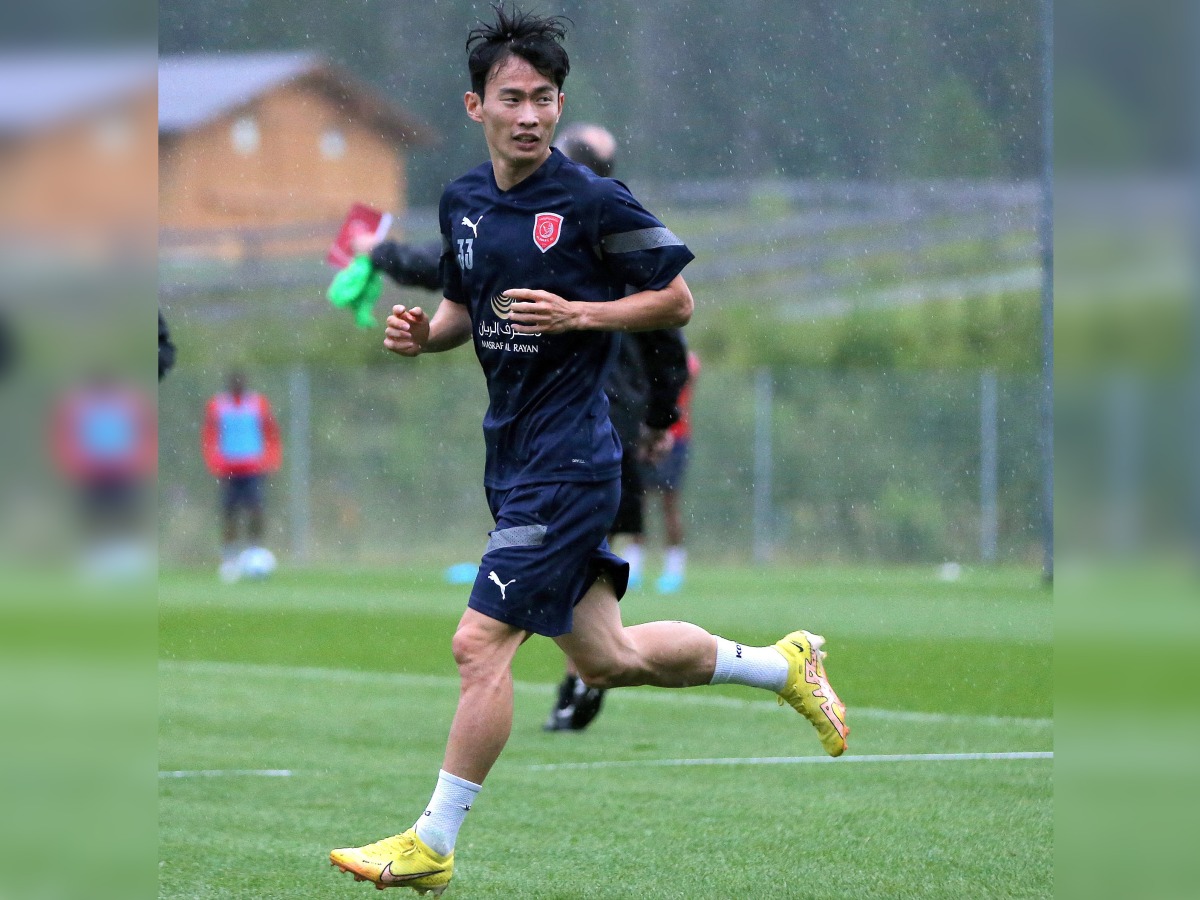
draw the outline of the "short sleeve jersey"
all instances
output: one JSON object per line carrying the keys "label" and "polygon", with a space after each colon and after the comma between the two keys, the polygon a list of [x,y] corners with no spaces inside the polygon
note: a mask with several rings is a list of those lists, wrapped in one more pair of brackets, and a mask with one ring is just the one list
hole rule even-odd
{"label": "short sleeve jersey", "polygon": [[513,333],[505,290],[521,288],[549,291],[570,300],[610,302],[635,291],[664,289],[694,257],[683,242],[642,206],[621,182],[599,177],[553,148],[549,159],[534,173],[506,192],[498,189],[490,162],[482,164],[447,186],[438,210],[443,243],[441,270],[445,298],[468,306],[475,351],[486,376],[490,402],[483,424],[487,452],[484,485],[499,490],[541,482],[606,480],[620,475],[621,445],[609,421],[604,385],[616,360],[617,333],[596,331],[533,335]]}

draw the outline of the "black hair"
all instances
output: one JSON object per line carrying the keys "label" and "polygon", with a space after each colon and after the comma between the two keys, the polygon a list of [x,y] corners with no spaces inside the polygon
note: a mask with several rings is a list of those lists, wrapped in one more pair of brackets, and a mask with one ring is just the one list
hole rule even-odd
{"label": "black hair", "polygon": [[596,144],[588,139],[588,130],[600,127],[579,123],[573,123],[560,131],[554,143],[563,154],[572,160],[585,166],[601,177],[612,177],[614,169],[614,154],[604,155]]}
{"label": "black hair", "polygon": [[488,75],[496,64],[511,56],[521,57],[540,73],[551,79],[560,91],[570,69],[569,57],[561,44],[566,35],[568,18],[560,16],[543,17],[524,12],[514,6],[510,9],[502,2],[491,5],[496,17],[494,24],[481,23],[469,32],[466,43],[472,90],[482,98]]}

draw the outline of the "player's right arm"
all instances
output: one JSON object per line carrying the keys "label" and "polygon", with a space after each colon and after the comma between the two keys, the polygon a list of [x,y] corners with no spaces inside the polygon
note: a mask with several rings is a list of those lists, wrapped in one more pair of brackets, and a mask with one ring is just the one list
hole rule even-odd
{"label": "player's right arm", "polygon": [[465,305],[444,298],[431,320],[420,307],[409,308],[399,305],[393,307],[392,314],[388,317],[384,343],[385,348],[402,356],[414,357],[424,353],[441,352],[455,348],[471,339],[471,323],[468,310]]}

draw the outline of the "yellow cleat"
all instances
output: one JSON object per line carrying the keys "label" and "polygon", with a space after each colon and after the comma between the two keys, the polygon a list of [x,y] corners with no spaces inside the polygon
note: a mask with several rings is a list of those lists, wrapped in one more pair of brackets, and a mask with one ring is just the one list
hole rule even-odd
{"label": "yellow cleat", "polygon": [[420,840],[412,828],[405,832],[362,847],[336,849],[330,852],[331,864],[354,876],[356,881],[372,881],[379,890],[389,887],[410,887],[422,895],[430,893],[438,897],[444,892],[453,875],[453,852],[444,857],[436,853]]}
{"label": "yellow cleat", "polygon": [[846,723],[846,708],[830,685],[823,664],[826,653],[821,649],[825,641],[823,637],[801,630],[789,634],[774,645],[788,662],[788,680],[783,690],[779,692],[780,704],[786,701],[815,727],[825,750],[831,756],[838,757],[846,750],[849,728]]}

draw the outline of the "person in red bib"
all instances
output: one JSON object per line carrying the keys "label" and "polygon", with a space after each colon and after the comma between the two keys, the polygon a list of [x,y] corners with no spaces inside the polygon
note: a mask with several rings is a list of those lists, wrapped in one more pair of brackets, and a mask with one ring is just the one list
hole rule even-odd
{"label": "person in red bib", "polygon": [[[279,468],[282,456],[279,428],[268,400],[264,395],[247,389],[245,375],[238,370],[229,375],[226,391],[211,398],[208,402],[202,432],[202,446],[205,462],[209,470],[220,481],[221,491],[222,543],[220,573],[223,580],[234,581],[241,576],[239,560],[245,549],[258,550],[262,545],[265,518],[264,485],[266,476]],[[247,549],[239,544],[239,514],[245,512]]]}

